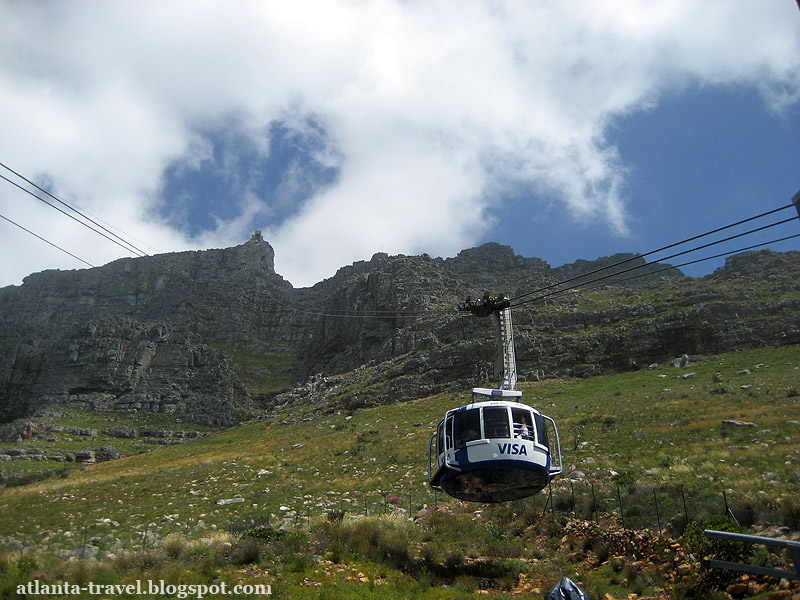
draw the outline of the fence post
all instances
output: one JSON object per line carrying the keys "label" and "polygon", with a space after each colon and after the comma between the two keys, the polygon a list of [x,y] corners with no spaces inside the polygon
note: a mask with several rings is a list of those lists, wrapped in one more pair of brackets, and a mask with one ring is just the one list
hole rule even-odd
{"label": "fence post", "polygon": [[730,521],[731,519],[738,527],[739,525],[738,521],[729,506],[725,489],[722,492],[725,505],[725,509],[726,515]]}
{"label": "fence post", "polygon": [[88,527],[85,528],[84,542],[82,547],[81,548],[81,555],[80,559],[83,560],[85,556],[87,542],[88,540]]}
{"label": "fence post", "polygon": [[575,497],[574,487],[574,483],[571,479],[570,482],[572,499],[573,515],[577,520],[577,515]]}
{"label": "fence post", "polygon": [[685,518],[687,526],[689,523],[689,517],[687,505],[685,496],[683,486],[681,486],[681,493],[684,510]]}
{"label": "fence post", "polygon": [[593,507],[595,516],[595,521],[599,524],[597,505],[595,493],[594,484],[595,483],[591,482],[591,487],[593,503]]}
{"label": "fence post", "polygon": [[143,537],[142,552],[145,552],[146,548],[149,523],[147,523],[145,529]]}
{"label": "fence post", "polygon": [[552,493],[552,481],[551,479],[548,483],[549,493],[549,500],[551,508],[551,513],[555,515],[555,511]]}
{"label": "fence post", "polygon": [[658,504],[656,487],[653,487],[653,493],[656,512],[657,520],[659,531],[659,535],[663,535],[660,517],[660,513]]}
{"label": "fence post", "polygon": [[546,499],[545,502],[545,506],[544,506],[541,514],[544,515],[546,512],[548,506],[549,500],[550,499]]}
{"label": "fence post", "polygon": [[617,495],[620,512],[621,521],[623,529],[626,529],[625,525],[624,516],[624,508],[621,500],[621,496],[620,489],[618,481],[616,484]]}

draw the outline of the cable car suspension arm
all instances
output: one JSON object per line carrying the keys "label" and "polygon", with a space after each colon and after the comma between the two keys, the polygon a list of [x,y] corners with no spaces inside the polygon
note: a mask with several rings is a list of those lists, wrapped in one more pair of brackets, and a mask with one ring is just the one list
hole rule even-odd
{"label": "cable car suspension arm", "polygon": [[510,299],[504,296],[490,297],[486,292],[482,297],[472,302],[468,296],[464,303],[458,305],[458,310],[469,312],[479,317],[493,316],[495,321],[496,341],[498,349],[498,355],[495,361],[495,375],[502,373],[502,379],[500,383],[500,390],[515,390],[517,383],[517,373]]}

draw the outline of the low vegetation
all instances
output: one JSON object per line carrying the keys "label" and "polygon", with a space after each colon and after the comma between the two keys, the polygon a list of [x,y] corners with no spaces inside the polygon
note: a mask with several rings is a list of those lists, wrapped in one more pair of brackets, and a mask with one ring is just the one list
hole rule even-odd
{"label": "low vegetation", "polygon": [[[316,414],[297,406],[265,419],[140,453],[92,465],[6,460],[1,465],[6,476],[13,467],[17,482],[0,488],[0,597],[12,597],[18,585],[33,581],[122,584],[148,579],[176,584],[269,584],[276,598],[473,598],[477,591],[494,598],[540,597],[563,575],[580,583],[593,598],[697,598],[722,598],[731,584],[744,584],[750,596],[766,598],[778,592],[800,593],[776,580],[753,578],[743,582],[737,574],[707,569],[704,558],[715,551],[697,531],[707,525],[791,534],[800,530],[800,347],[790,346],[705,357],[681,369],[667,366],[587,379],[554,379],[523,384],[524,399],[557,420],[561,436],[565,475],[537,497],[500,505],[476,505],[453,500],[427,488],[428,439],[445,411],[464,402],[466,393],[445,393],[418,401],[347,412]],[[738,549],[741,560],[780,566],[786,559],[763,550]],[[43,441],[24,440],[1,447],[25,450]],[[132,442],[99,435],[97,441],[112,446]],[[55,437],[46,450],[52,454],[63,441]],[[74,414],[88,427],[95,416]],[[738,422],[725,429],[722,421]]]}

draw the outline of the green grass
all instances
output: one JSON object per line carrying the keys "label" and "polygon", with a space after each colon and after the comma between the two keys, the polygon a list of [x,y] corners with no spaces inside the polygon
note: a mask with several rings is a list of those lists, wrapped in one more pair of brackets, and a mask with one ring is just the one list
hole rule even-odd
{"label": "green grass", "polygon": [[234,368],[235,373],[247,389],[251,396],[256,397],[284,390],[290,385],[292,378],[292,370],[298,359],[297,352],[277,352],[257,353],[240,348],[235,350],[226,350],[226,354]]}
{"label": "green grass", "polygon": [[[163,541],[184,537],[188,548],[175,559],[186,573],[201,571],[211,552],[223,573],[233,576],[235,568],[215,550],[207,552],[197,540],[260,524],[308,531],[316,541],[302,554],[312,559],[306,565],[300,556],[261,560],[270,576],[280,575],[279,593],[291,598],[344,597],[392,597],[410,581],[427,581],[403,597],[468,597],[480,586],[481,577],[453,565],[491,559],[494,597],[501,597],[524,580],[543,587],[561,570],[577,571],[596,590],[638,592],[664,585],[655,573],[636,580],[585,564],[592,553],[558,543],[564,534],[558,519],[577,513],[582,519],[592,520],[590,484],[594,483],[601,525],[619,523],[618,487],[628,527],[656,529],[653,490],[658,494],[663,525],[684,513],[679,492],[683,490],[693,519],[723,512],[723,489],[735,511],[745,522],[800,525],[800,455],[797,448],[800,435],[800,346],[742,351],[709,358],[681,370],[670,367],[585,379],[559,379],[523,384],[524,399],[558,422],[566,470],[581,470],[586,478],[571,485],[564,477],[553,486],[554,523],[541,522],[543,510],[552,511],[547,493],[516,503],[492,506],[458,503],[427,487],[427,442],[446,410],[467,402],[468,392],[442,394],[412,402],[324,415],[304,406],[289,407],[269,422],[255,422],[110,462],[73,469],[27,485],[0,487],[0,544],[21,546],[52,571],[60,556],[76,551],[85,539],[104,553],[166,552]],[[179,568],[162,556],[157,567],[122,570],[116,577],[125,580],[137,573],[166,573],[175,580],[191,576],[169,570]],[[405,535],[408,564],[397,566],[384,554]],[[723,418],[756,422],[758,427],[723,435],[720,428]],[[103,428],[114,415],[76,415],[73,422]],[[379,519],[372,534],[358,529],[352,517]],[[330,538],[338,516],[348,528],[337,547]],[[347,580],[353,568],[366,573],[372,584]],[[339,572],[318,561],[334,558],[345,568]],[[25,461],[32,471],[60,466]],[[304,579],[324,581],[323,589],[303,585]],[[409,511],[422,515],[414,522],[405,520]],[[437,503],[443,510],[423,510]]]}
{"label": "green grass", "polygon": [[[553,380],[525,385],[525,400],[555,419],[559,425],[565,466],[582,471],[599,482],[611,483],[619,473],[649,485],[673,484],[694,488],[701,482],[735,490],[735,496],[780,498],[799,491],[796,461],[800,398],[790,391],[798,386],[799,349],[790,348],[741,352],[708,359],[683,370],[668,368],[579,380]],[[68,497],[85,486],[114,486],[95,490],[85,512],[115,512],[106,497],[121,498],[126,506],[142,505],[142,514],[156,519],[171,501],[178,511],[186,511],[182,500],[198,499],[196,504],[207,506],[220,527],[244,508],[274,511],[282,503],[322,511],[326,495],[362,509],[378,508],[389,494],[411,499],[416,506],[434,501],[426,485],[428,439],[445,411],[464,402],[466,394],[446,394],[412,402],[314,418],[300,407],[277,417],[274,423],[255,423],[121,460],[86,467],[30,488],[7,489],[0,499],[13,512],[15,504],[24,506],[31,494],[60,494],[39,519],[24,519],[17,525],[27,536],[73,502]],[[723,418],[756,422],[759,427],[723,436],[720,427]],[[212,501],[238,495],[246,499],[244,506],[216,510]],[[31,470],[63,467],[50,461],[24,461]],[[315,502],[296,502],[294,498],[313,495]],[[100,446],[110,442],[97,438],[91,445]],[[751,368],[750,375],[736,375],[743,368]],[[83,424],[102,425],[85,417]],[[696,373],[690,380],[681,377],[688,372]],[[143,445],[139,439],[123,443]],[[4,469],[18,461],[5,461]]]}

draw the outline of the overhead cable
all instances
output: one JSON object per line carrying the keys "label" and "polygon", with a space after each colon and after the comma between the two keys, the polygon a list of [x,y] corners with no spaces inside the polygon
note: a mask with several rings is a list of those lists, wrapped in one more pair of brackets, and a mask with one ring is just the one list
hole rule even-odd
{"label": "overhead cable", "polygon": [[59,207],[49,202],[45,199],[8,178],[1,174],[0,173],[0,178],[10,183],[16,187],[54,209],[71,219],[84,226],[124,249],[129,252],[133,252],[140,256],[139,251],[132,250],[122,241],[117,240],[102,232],[94,228],[89,224],[81,220]]}
{"label": "overhead cable", "polygon": [[[660,258],[658,262],[667,260],[701,250],[729,241],[736,239],[793,221],[798,219],[798,217],[792,217],[787,219],[744,232],[696,247]],[[626,273],[640,269],[648,265],[645,263],[614,272],[597,278],[575,284],[558,291],[566,291],[608,279]],[[593,273],[597,273],[631,261],[642,257],[645,255],[638,255],[616,264],[593,271],[582,276],[574,277],[566,281],[572,281]],[[520,298],[529,296],[532,293],[528,293],[512,299],[512,307],[529,302],[517,302]],[[547,286],[540,291],[553,288],[564,283],[564,281],[556,284]],[[545,296],[540,296],[532,300],[538,299]],[[680,244],[675,244],[669,247],[672,247]]]}
{"label": "overhead cable", "polygon": [[[598,268],[588,272],[531,291],[520,295],[511,300],[515,301],[579,279],[611,269],[648,256],[674,248],[683,244],[691,242],[714,234],[776,213],[790,208],[794,208],[794,204],[788,204],[788,205],[774,209],[752,217],[679,241],[645,253],[636,255],[613,264]],[[794,217],[781,222],[780,224],[799,218]],[[666,257],[658,260],[665,260],[671,257]],[[702,246],[697,249],[701,249],[706,246]],[[754,230],[752,233],[760,230]]]}
{"label": "overhead cable", "polygon": [[[794,234],[769,241],[706,257],[673,265],[665,266],[656,270],[638,274],[617,280],[613,283],[621,283],[642,277],[655,275],[675,269],[700,263],[706,261],[728,256],[792,239],[800,238],[800,234]],[[601,288],[608,284],[602,284],[584,289],[578,290],[578,286],[553,291],[522,302],[514,306],[519,306],[562,294],[572,291],[586,292]],[[599,282],[600,279],[596,279],[585,283],[589,284]]]}
{"label": "overhead cable", "polygon": [[96,266],[82,258],[54,243],[40,235],[5,216],[0,213],[0,218],[24,231],[84,264],[94,269],[98,270],[106,276],[113,277],[121,281],[127,285],[131,285],[131,282],[124,279],[114,274],[107,271],[102,267]]}
{"label": "overhead cable", "polygon": [[9,218],[1,214],[0,213],[0,218],[28,233],[53,247],[77,260],[82,263],[87,265],[92,268],[97,268],[95,265],[81,258],[30,230]]}
{"label": "overhead cable", "polygon": [[[33,181],[0,161],[0,167],[4,168],[51,198],[88,221],[119,240],[127,246],[135,253],[141,255],[147,255],[147,253],[125,239],[99,223],[94,219],[79,208],[73,206],[45,188],[43,188]],[[7,182],[9,180],[3,177]]]}
{"label": "overhead cable", "polygon": [[[143,259],[147,260],[158,267],[164,269],[182,279],[192,286],[198,285],[192,279],[178,272],[174,272],[171,268],[161,263],[157,259],[108,229],[48,191],[42,188],[27,178],[0,162],[1,166],[52,198],[89,222],[85,222],[55,205],[23,186],[0,174],[0,178],[80,224],[115,244]],[[89,223],[97,226],[104,231],[98,230]]]}

